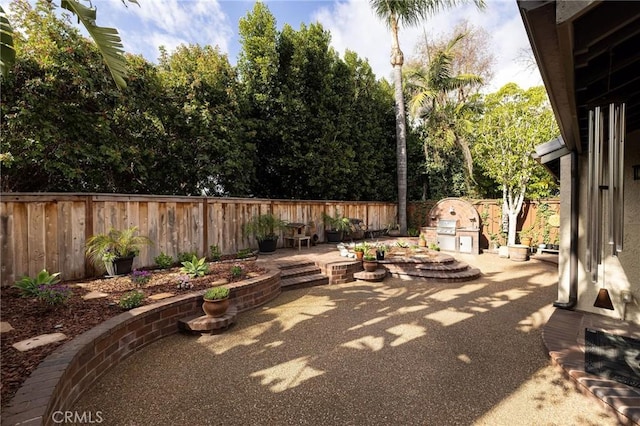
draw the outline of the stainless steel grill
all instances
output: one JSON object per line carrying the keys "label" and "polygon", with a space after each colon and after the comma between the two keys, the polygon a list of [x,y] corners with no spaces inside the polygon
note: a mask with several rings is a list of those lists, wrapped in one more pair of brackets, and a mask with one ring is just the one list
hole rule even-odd
{"label": "stainless steel grill", "polygon": [[442,235],[451,235],[455,236],[456,234],[456,229],[457,221],[455,220],[439,220],[437,225],[436,232],[437,234]]}

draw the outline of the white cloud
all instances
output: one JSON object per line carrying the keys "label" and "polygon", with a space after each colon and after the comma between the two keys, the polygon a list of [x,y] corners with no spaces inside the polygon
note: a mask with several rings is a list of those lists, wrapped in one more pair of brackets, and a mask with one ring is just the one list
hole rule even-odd
{"label": "white cloud", "polygon": [[163,45],[170,51],[181,44],[194,44],[218,46],[224,52],[228,52],[230,41],[236,29],[232,27],[218,0],[158,0],[140,1],[140,6],[128,3],[128,7],[124,7],[120,0],[109,0],[95,3],[98,7],[98,25],[118,27],[126,51],[133,53],[142,53],[148,60],[155,61],[158,56],[158,46]]}
{"label": "white cloud", "polygon": [[[431,39],[450,32],[464,18],[474,25],[484,28],[492,37],[491,49],[496,57],[494,80],[489,84],[488,90],[494,90],[509,82],[513,81],[525,88],[542,83],[538,72],[533,73],[517,60],[523,48],[528,49],[529,44],[515,0],[507,1],[489,1],[486,10],[478,11],[474,6],[470,5],[439,13],[429,21],[417,28],[400,28],[400,44],[405,56],[405,60],[414,54],[416,44],[426,36]],[[391,35],[384,23],[374,15],[367,1],[359,0],[349,0],[341,3],[335,3],[330,6],[321,8],[314,16],[332,34],[332,45],[342,55],[346,49],[354,50],[362,57],[367,58],[377,76],[390,78],[391,68],[389,57],[391,42]]]}

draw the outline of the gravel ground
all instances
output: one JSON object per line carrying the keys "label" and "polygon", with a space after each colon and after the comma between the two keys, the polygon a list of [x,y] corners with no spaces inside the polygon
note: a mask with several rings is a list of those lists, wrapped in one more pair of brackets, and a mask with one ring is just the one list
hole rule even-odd
{"label": "gravel ground", "polygon": [[553,310],[551,303],[556,297],[557,266],[535,261],[516,263],[487,253],[477,257],[460,255],[456,257],[482,270],[484,276],[472,282],[444,284],[388,279],[381,283],[357,282],[289,291],[268,305],[239,315],[237,325],[220,335],[204,336],[173,335],[153,344],[122,362],[99,380],[77,403],[74,411],[99,413],[104,425],[283,425],[287,424],[340,425],[614,425],[618,422],[590,399],[579,393],[557,370],[551,367],[541,339],[541,328]]}

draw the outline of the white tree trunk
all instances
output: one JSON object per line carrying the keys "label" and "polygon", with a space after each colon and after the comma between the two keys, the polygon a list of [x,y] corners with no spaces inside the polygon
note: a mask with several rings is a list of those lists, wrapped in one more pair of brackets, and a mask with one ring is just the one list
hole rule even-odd
{"label": "white tree trunk", "polygon": [[517,218],[521,210],[527,185],[524,185],[519,188],[518,194],[514,195],[514,188],[503,186],[503,202],[509,218],[508,232],[507,245],[513,245],[515,244],[517,228]]}

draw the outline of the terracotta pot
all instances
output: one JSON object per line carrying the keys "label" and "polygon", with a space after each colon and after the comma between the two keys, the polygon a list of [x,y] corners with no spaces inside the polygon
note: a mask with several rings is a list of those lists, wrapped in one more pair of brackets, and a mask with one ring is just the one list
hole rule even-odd
{"label": "terracotta pot", "polygon": [[361,261],[363,258],[364,252],[360,251],[356,251],[355,253],[356,257],[356,259]]}
{"label": "terracotta pot", "polygon": [[377,261],[365,261],[367,260],[363,261],[363,267],[365,271],[370,272],[375,272],[378,266]]}
{"label": "terracotta pot", "polygon": [[422,239],[419,239],[418,243],[419,247],[426,247],[427,245],[426,240]]}
{"label": "terracotta pot", "polygon": [[207,316],[212,317],[219,317],[223,316],[226,312],[229,306],[229,297],[222,299],[217,299],[211,300],[205,298],[202,306],[203,310]]}

